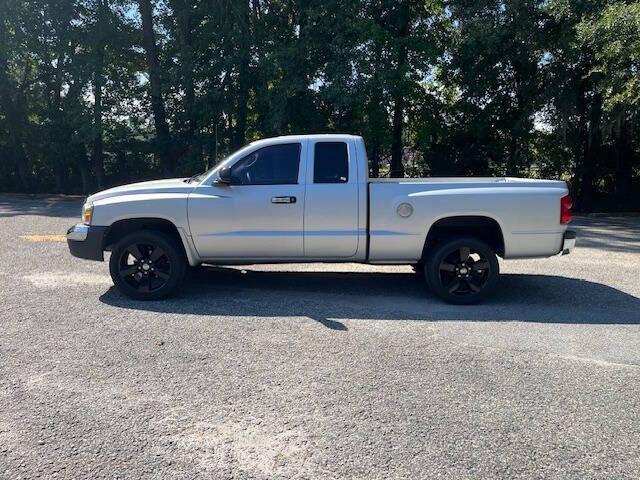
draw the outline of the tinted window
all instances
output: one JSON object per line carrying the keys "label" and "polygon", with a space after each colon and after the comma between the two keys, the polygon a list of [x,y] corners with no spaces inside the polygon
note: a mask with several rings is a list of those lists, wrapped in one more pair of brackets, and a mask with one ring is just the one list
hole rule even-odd
{"label": "tinted window", "polygon": [[348,180],[348,161],[347,144],[343,142],[320,142],[315,144],[314,165],[314,183],[346,183]]}
{"label": "tinted window", "polygon": [[296,184],[298,181],[298,174],[300,154],[300,144],[283,144],[268,146],[253,152],[237,162],[231,169],[231,175],[233,180],[233,184],[242,185]]}

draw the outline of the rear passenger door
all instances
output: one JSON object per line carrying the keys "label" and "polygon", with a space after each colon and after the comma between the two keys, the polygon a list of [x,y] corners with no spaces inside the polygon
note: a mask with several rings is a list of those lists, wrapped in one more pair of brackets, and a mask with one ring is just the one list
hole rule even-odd
{"label": "rear passenger door", "polygon": [[307,170],[307,184],[305,198],[304,225],[304,247],[305,257],[346,258],[356,255],[358,245],[358,183],[355,152],[354,147],[350,142],[316,140],[309,143],[310,166]]}

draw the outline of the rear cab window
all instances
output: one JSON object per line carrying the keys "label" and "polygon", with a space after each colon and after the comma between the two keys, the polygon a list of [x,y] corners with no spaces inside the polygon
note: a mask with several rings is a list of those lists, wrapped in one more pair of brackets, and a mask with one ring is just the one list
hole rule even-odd
{"label": "rear cab window", "polygon": [[324,184],[347,183],[349,179],[349,171],[348,150],[346,142],[316,142],[314,149],[314,183],[319,184]]}

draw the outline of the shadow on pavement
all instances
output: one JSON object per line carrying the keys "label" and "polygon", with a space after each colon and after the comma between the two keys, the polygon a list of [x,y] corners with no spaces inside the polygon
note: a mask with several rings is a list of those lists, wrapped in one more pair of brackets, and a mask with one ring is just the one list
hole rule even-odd
{"label": "shadow on pavement", "polygon": [[2,194],[0,197],[0,217],[9,217],[29,215],[40,216],[63,218],[75,217],[79,218],[84,197],[67,197],[55,195],[32,195],[10,194]]}
{"label": "shadow on pavement", "polygon": [[570,228],[577,231],[577,248],[593,248],[613,252],[640,253],[640,217],[630,216],[628,217],[609,217],[605,218],[593,217],[578,217],[571,223]]}
{"label": "shadow on pavement", "polygon": [[205,315],[272,317],[309,317],[334,330],[348,330],[339,319],[452,321],[512,321],[577,324],[640,324],[640,299],[605,285],[565,277],[541,275],[503,275],[496,296],[485,304],[473,306],[454,306],[445,304],[426,291],[422,279],[411,273],[278,272],[243,270],[232,268],[206,267],[193,272],[178,296],[164,301],[143,302],[132,300],[122,295],[113,288],[101,296],[101,301],[112,306],[163,313]]}

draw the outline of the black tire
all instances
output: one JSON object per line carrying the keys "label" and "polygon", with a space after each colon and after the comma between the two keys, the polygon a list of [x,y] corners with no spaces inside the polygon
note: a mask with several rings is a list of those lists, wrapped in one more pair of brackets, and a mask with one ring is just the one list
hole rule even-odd
{"label": "black tire", "polygon": [[440,244],[429,254],[425,263],[425,276],[429,287],[436,295],[448,303],[459,305],[475,304],[484,300],[494,292],[497,286],[499,275],[499,264],[495,252],[485,243],[472,237],[453,238]]}
{"label": "black tire", "polygon": [[171,237],[163,233],[154,231],[137,231],[126,236],[116,244],[112,251],[109,264],[111,277],[117,288],[128,297],[139,300],[155,300],[167,297],[176,291],[183,280],[186,269],[186,260],[182,250]]}

